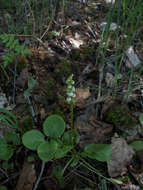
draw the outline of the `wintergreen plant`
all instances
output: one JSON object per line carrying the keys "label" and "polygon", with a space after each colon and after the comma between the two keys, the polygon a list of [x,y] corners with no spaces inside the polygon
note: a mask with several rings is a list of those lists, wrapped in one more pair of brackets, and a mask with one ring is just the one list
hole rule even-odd
{"label": "wintergreen plant", "polygon": [[[70,152],[74,147],[73,142],[74,140],[74,145],[77,141],[78,143],[78,135],[76,131],[74,130],[70,130],[66,132],[65,133],[66,125],[64,121],[60,116],[55,114],[50,116],[44,121],[43,126],[43,133],[36,129],[31,129],[33,130],[28,131],[23,135],[22,140],[23,143],[25,147],[29,148],[31,150],[36,150],[40,159],[46,162],[47,162],[53,159],[58,159],[66,156],[68,152]],[[45,136],[49,137],[49,140],[47,140],[46,141]]]}
{"label": "wintergreen plant", "polygon": [[7,49],[8,48],[9,48],[9,52],[5,53],[7,54],[3,56],[3,63],[4,67],[5,67],[15,59],[13,58],[19,55],[23,55],[22,56],[29,54],[30,54],[30,50],[23,45],[20,45],[18,40],[17,38],[16,40],[14,35],[2,34],[1,33],[0,38],[5,45]]}
{"label": "wintergreen plant", "polygon": [[66,81],[67,87],[66,91],[67,97],[66,102],[67,100],[67,102],[70,106],[70,123],[72,128],[73,126],[73,118],[74,120],[73,116],[74,118],[73,110],[74,112],[75,98],[76,96],[75,89],[74,85],[75,83],[73,79],[73,74],[71,74]]}

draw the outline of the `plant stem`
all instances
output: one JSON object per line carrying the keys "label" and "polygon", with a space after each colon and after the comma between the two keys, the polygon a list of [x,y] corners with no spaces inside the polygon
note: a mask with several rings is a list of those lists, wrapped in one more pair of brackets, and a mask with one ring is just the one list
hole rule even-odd
{"label": "plant stem", "polygon": [[70,106],[70,120],[71,128],[73,129],[74,128],[73,123],[74,115],[73,111],[74,109],[74,105],[71,101]]}

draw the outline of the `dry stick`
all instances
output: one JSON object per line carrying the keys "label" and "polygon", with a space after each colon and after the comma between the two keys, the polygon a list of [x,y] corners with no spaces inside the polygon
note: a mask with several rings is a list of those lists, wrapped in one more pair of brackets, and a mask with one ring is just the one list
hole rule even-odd
{"label": "dry stick", "polygon": [[18,61],[16,56],[16,61],[14,69],[14,76],[13,87],[14,85],[13,92],[13,97],[12,98],[13,104],[15,104],[15,100],[16,88],[16,77],[17,69],[17,65]]}
{"label": "dry stick", "polygon": [[54,19],[56,8],[57,7],[55,7],[52,17],[47,28],[43,34],[42,35],[40,39],[41,41],[45,35],[46,35],[49,30]]}
{"label": "dry stick", "polygon": [[[43,47],[45,50],[49,51],[51,49],[47,47],[42,40],[34,35],[14,35],[17,37],[23,37],[27,38],[25,37],[33,38],[39,42]],[[12,35],[14,34],[10,34],[8,35]]]}
{"label": "dry stick", "polygon": [[33,37],[35,35],[35,31],[36,27],[34,14],[31,8],[29,1],[26,1],[29,7],[31,13],[33,24]]}
{"label": "dry stick", "polygon": [[91,28],[87,22],[86,20],[84,21],[87,26],[87,28],[91,33],[95,39],[96,41],[97,37],[96,34]]}
{"label": "dry stick", "polygon": [[29,97],[25,98],[27,99],[27,102],[30,108],[31,114],[33,119],[35,123],[37,123],[37,119],[35,114],[33,106]]}
{"label": "dry stick", "polygon": [[[97,100],[100,99],[101,95],[101,92],[102,88],[101,87],[103,78],[103,74],[104,64],[102,64],[101,68],[99,70],[100,74],[99,75],[99,85],[98,92],[98,96]],[[96,118],[98,115],[99,107],[99,103],[96,108]]]}
{"label": "dry stick", "polygon": [[34,187],[33,190],[36,190],[37,189],[42,176],[44,171],[45,166],[45,162],[43,161],[42,160],[42,164],[40,173],[38,177],[37,182],[36,182]]}
{"label": "dry stick", "polygon": [[0,66],[7,79],[8,81],[9,79],[9,77],[7,73],[1,64],[0,65]]}

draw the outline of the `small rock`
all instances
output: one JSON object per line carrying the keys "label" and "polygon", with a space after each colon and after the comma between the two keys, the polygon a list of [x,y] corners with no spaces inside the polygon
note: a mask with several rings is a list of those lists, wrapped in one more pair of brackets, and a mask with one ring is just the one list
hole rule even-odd
{"label": "small rock", "polygon": [[115,0],[105,0],[106,3],[110,3],[114,4],[115,2]]}
{"label": "small rock", "polygon": [[[111,23],[110,26],[109,30],[111,31],[115,31],[117,28],[117,24],[115,23]],[[108,22],[102,22],[100,25],[101,30],[104,31],[106,27],[107,23]]]}
{"label": "small rock", "polygon": [[8,101],[5,94],[4,93],[0,93],[0,108],[4,108],[6,104],[7,106],[8,102]]}
{"label": "small rock", "polygon": [[114,87],[114,76],[110,73],[107,72],[106,75],[105,79],[107,86],[111,88]]}
{"label": "small rock", "polygon": [[141,62],[134,50],[133,47],[134,46],[131,46],[126,50],[125,55],[125,63],[127,68],[139,68],[141,66]]}
{"label": "small rock", "polygon": [[111,177],[115,177],[124,175],[127,171],[127,167],[130,163],[131,162],[133,157],[135,153],[132,148],[128,145],[124,139],[117,136],[117,135],[112,138],[112,152],[110,161],[107,163],[108,167],[108,172]]}

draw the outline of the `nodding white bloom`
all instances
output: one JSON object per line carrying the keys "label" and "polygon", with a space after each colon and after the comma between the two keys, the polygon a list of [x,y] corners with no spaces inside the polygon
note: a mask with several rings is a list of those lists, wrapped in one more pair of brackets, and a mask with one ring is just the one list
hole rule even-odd
{"label": "nodding white bloom", "polygon": [[71,103],[75,103],[75,97],[76,97],[74,84],[75,84],[74,80],[73,79],[73,75],[74,74],[70,75],[66,81],[67,87],[66,91],[67,97],[66,101],[70,104]]}

